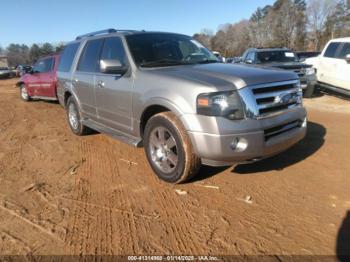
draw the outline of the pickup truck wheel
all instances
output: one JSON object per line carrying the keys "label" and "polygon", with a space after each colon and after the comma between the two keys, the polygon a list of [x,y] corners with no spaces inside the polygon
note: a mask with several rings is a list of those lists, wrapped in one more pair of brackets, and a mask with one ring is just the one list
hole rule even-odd
{"label": "pickup truck wheel", "polygon": [[315,88],[315,85],[308,85],[308,86],[304,92],[303,96],[306,98],[311,98],[313,96]]}
{"label": "pickup truck wheel", "polygon": [[147,122],[144,134],[145,150],[147,158],[153,170],[159,178],[167,182],[174,183],[180,183],[185,181],[197,174],[201,164],[200,158],[195,155],[190,139],[182,124],[172,112],[164,112],[155,115]]}
{"label": "pickup truck wheel", "polygon": [[73,133],[80,136],[90,134],[92,130],[85,126],[81,123],[81,114],[76,102],[75,101],[73,97],[69,97],[67,102],[66,109],[68,121],[70,127]]}
{"label": "pickup truck wheel", "polygon": [[25,84],[22,84],[20,87],[20,95],[21,99],[27,102],[31,100],[31,98],[28,93]]}

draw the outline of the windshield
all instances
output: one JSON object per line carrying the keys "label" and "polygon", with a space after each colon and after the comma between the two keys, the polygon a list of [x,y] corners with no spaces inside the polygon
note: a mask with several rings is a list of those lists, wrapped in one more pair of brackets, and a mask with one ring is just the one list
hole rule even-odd
{"label": "windshield", "polygon": [[216,56],[197,41],[188,36],[165,33],[148,33],[146,34],[140,34],[130,35],[126,37],[128,45],[136,64],[142,67],[148,67],[169,66],[187,64],[210,63],[214,63],[219,62]]}
{"label": "windshield", "polygon": [[257,63],[263,64],[263,63],[282,62],[298,62],[298,58],[293,52],[286,50],[287,51],[282,50],[280,51],[266,51],[258,52],[257,55]]}

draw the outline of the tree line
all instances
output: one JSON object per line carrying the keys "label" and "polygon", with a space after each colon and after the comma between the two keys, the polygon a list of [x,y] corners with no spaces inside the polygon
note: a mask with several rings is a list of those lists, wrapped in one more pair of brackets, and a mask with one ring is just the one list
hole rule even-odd
{"label": "tree line", "polygon": [[350,36],[350,0],[276,0],[274,4],[259,8],[252,14],[249,20],[243,20],[236,23],[221,25],[219,29],[215,34],[210,29],[203,29],[200,33],[196,33],[193,37],[212,50],[218,51],[227,57],[240,56],[248,47],[286,47],[300,51],[320,51],[323,47],[330,39]]}
{"label": "tree line", "polygon": [[37,44],[34,44],[29,47],[24,44],[17,44],[11,43],[5,48],[0,47],[0,55],[4,55],[7,56],[9,65],[12,66],[20,65],[29,64],[29,65],[34,63],[41,57],[58,53],[63,49],[64,45],[63,43],[57,44],[59,45],[54,45],[49,43],[45,43],[41,45]]}

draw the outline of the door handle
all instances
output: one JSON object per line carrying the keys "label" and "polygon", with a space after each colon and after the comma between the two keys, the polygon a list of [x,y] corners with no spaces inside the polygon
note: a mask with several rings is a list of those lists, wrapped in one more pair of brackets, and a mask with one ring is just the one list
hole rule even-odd
{"label": "door handle", "polygon": [[102,88],[106,87],[105,86],[105,83],[104,82],[100,80],[100,81],[97,82],[97,87]]}

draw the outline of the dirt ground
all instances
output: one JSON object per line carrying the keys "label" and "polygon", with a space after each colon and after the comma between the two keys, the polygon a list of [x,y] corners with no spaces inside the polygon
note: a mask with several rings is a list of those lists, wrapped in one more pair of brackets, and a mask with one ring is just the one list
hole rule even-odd
{"label": "dirt ground", "polygon": [[[143,149],[134,148],[101,134],[79,137],[72,134],[66,122],[65,112],[59,104],[41,101],[21,102],[14,80],[0,80],[0,254],[32,254],[37,255],[70,254],[129,255],[139,254],[150,255],[162,254],[225,255],[311,255],[333,255],[350,251],[350,101],[337,97],[325,95],[305,100],[309,118],[308,136],[287,152],[258,163],[227,168],[202,168],[199,176],[189,183],[175,186],[164,183],[156,178],[147,163]],[[181,195],[176,193],[177,188],[188,193]]]}

